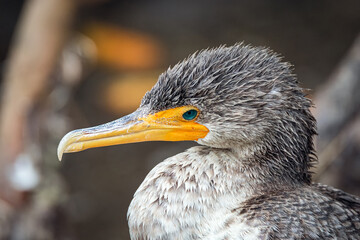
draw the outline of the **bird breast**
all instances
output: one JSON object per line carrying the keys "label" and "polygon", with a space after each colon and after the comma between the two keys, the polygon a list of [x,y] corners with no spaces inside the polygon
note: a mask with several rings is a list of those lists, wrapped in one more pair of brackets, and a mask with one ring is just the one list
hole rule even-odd
{"label": "bird breast", "polygon": [[[184,152],[167,159],[156,166],[147,176],[136,192],[128,210],[128,217],[131,239],[210,239],[206,237],[211,235],[213,239],[220,239],[224,238],[222,232],[234,222],[234,214],[232,210],[248,197],[251,191],[247,186],[246,178],[242,174],[242,170],[234,156],[229,150],[221,150],[215,151],[206,147],[194,147]],[[247,234],[256,234],[256,228],[252,228]],[[242,230],[238,226],[237,231]]]}

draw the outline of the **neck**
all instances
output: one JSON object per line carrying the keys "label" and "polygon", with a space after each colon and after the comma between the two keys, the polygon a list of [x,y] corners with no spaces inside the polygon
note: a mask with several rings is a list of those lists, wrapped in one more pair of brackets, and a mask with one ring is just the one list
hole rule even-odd
{"label": "neck", "polygon": [[[161,232],[163,238],[176,238],[176,233],[172,233],[169,229],[169,224],[175,225],[179,228],[186,226],[192,234],[197,228],[200,221],[203,225],[213,226],[212,220],[227,219],[223,217],[242,202],[256,195],[263,194],[267,191],[291,186],[273,182],[273,176],[266,173],[258,163],[251,158],[249,152],[221,149],[200,146],[191,148],[185,152],[170,158],[157,165],[148,175],[135,194],[128,212],[129,224],[132,234],[139,239],[143,236],[157,236],[155,232]],[[214,216],[206,219],[202,216]],[[145,226],[143,222],[150,223]],[[141,217],[138,213],[142,213]]]}
{"label": "neck", "polygon": [[308,169],[302,165],[303,159],[299,160],[301,156],[295,151],[282,152],[279,148],[277,144],[266,145],[261,143],[257,144],[236,146],[228,150],[223,151],[230,151],[234,158],[234,162],[241,172],[240,177],[245,179],[250,188],[257,190],[252,194],[262,194],[268,191],[277,191],[286,188],[290,188],[308,183]]}

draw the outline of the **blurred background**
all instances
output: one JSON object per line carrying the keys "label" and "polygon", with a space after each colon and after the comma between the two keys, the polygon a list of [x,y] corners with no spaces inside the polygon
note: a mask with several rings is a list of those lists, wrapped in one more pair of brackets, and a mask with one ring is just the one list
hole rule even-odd
{"label": "blurred background", "polygon": [[308,89],[309,96],[315,103],[314,113],[318,121],[319,136],[316,140],[319,164],[314,170],[314,180],[329,184],[360,196],[360,62],[360,1],[311,1],[269,1],[265,0],[221,1],[208,0],[190,1],[174,1],[156,0],[152,1],[86,0],[2,0],[0,10],[0,65],[1,69],[0,156],[0,239],[89,239],[129,239],[126,212],[133,194],[148,172],[159,162],[194,145],[192,142],[171,143],[159,142],[141,143],[95,149],[73,154],[66,154],[61,163],[57,160],[56,151],[57,145],[64,134],[73,129],[92,126],[113,120],[131,112],[137,108],[144,93],[152,87],[160,73],[197,50],[242,42],[256,46],[266,46],[283,55],[285,61],[291,62],[302,86]]}

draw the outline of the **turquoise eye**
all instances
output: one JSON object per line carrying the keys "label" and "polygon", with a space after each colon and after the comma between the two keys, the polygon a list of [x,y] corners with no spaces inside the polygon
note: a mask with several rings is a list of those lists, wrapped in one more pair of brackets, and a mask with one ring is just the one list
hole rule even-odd
{"label": "turquoise eye", "polygon": [[198,111],[196,110],[192,110],[194,109],[190,110],[186,112],[183,114],[183,118],[186,120],[191,120],[195,119],[198,113]]}

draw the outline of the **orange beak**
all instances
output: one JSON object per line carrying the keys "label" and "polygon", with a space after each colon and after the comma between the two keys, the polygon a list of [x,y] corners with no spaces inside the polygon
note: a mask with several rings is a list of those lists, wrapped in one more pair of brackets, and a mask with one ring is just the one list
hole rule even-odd
{"label": "orange beak", "polygon": [[182,118],[182,114],[194,107],[184,106],[163,111],[148,115],[144,117],[138,111],[119,119],[99,126],[71,131],[63,137],[58,146],[58,157],[61,161],[63,153],[76,152],[92,148],[129,143],[149,141],[193,141],[206,136],[209,131],[205,126],[198,123],[195,120],[189,121]]}

